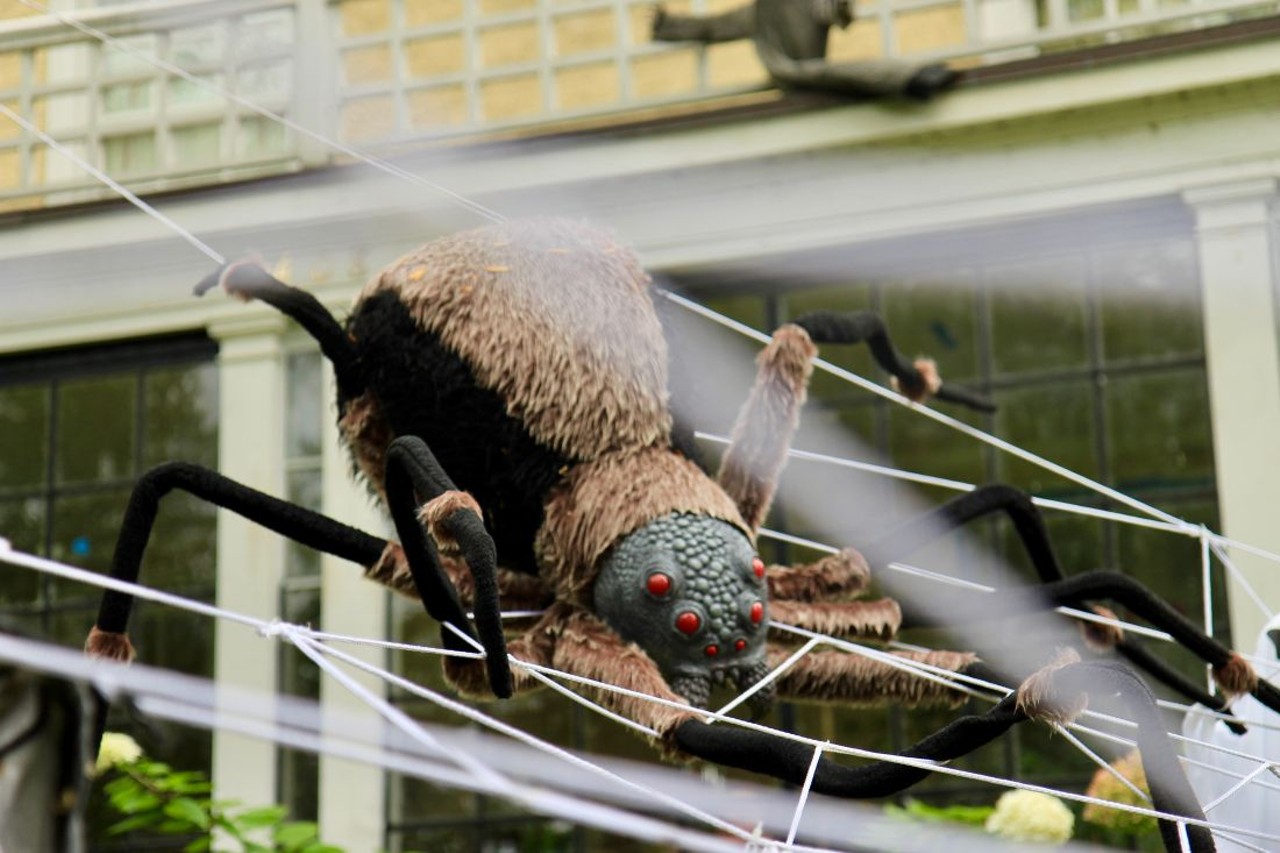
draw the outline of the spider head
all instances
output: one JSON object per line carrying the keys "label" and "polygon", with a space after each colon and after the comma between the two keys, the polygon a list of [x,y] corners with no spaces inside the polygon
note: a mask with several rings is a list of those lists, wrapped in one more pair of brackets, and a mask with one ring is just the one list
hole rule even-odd
{"label": "spider head", "polygon": [[728,523],[704,515],[674,514],[657,518],[622,539],[605,558],[593,590],[594,611],[626,640],[638,644],[654,661],[674,690],[696,706],[704,707],[713,686],[732,680],[741,690],[755,683],[764,673],[767,603],[764,567],[744,534]]}

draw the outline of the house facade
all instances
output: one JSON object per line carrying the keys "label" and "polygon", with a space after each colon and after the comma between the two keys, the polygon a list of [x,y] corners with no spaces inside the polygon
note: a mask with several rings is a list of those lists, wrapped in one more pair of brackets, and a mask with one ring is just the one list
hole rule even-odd
{"label": "house facade", "polygon": [[[890,0],[858,4],[858,21],[833,35],[832,60],[946,61],[967,71],[956,90],[929,103],[857,102],[771,89],[749,43],[673,47],[648,41],[649,3],[630,0],[293,0],[166,3],[0,4],[0,102],[49,137],[0,121],[0,534],[20,549],[103,570],[132,482],[153,463],[181,457],[376,532],[388,524],[351,477],[333,422],[333,377],[307,337],[267,307],[189,292],[215,265],[201,249],[85,172],[82,159],[148,200],[168,220],[227,258],[251,253],[340,314],[369,274],[425,240],[503,216],[570,216],[613,229],[661,280],[762,331],[816,307],[880,310],[904,351],[934,354],[948,379],[991,395],[1001,411],[970,423],[1188,521],[1189,536],[1051,514],[1050,526],[1069,571],[1118,566],[1139,576],[1238,648],[1249,649],[1265,618],[1254,600],[1280,601],[1275,566],[1253,552],[1229,551],[1252,594],[1217,564],[1202,573],[1200,523],[1265,552],[1280,553],[1272,510],[1280,501],[1280,355],[1277,351],[1277,188],[1280,177],[1280,19],[1271,3],[1138,0]],[[285,801],[320,820],[326,840],[355,849],[468,849],[545,828],[496,804],[340,760],[292,753],[235,734],[174,731],[173,749],[211,767],[218,789],[249,803]],[[143,579],[256,616],[316,624],[336,633],[423,641],[432,632],[424,615],[367,584],[354,566],[292,546],[236,517],[180,495],[166,499]],[[1129,511],[1059,476],[824,378],[815,385],[815,422],[845,429],[899,467],[965,482],[1009,481],[1045,498]],[[251,631],[140,607],[135,632],[142,660],[256,689],[314,695],[331,708],[359,708],[345,690]],[[0,609],[32,632],[75,646],[93,618],[93,591],[5,571]],[[581,710],[543,696],[500,712],[561,743],[639,757],[646,747],[581,719]],[[810,472],[795,462],[775,520],[801,536],[854,536],[789,499]],[[862,738],[832,712],[797,709],[777,721]],[[878,494],[875,477],[812,473],[833,494]],[[913,729],[871,714],[867,737],[899,742]],[[437,683],[436,663],[396,652],[397,670]],[[1027,745],[1024,772],[1051,778],[1051,749]],[[1013,554],[1009,532],[994,522],[979,534],[988,547]],[[834,352],[835,362],[873,376],[866,354]],[[710,14],[733,4],[696,1],[672,6]],[[437,713],[392,692],[404,708],[428,718]],[[863,499],[890,520],[902,506]],[[751,348],[732,351],[749,368]]]}

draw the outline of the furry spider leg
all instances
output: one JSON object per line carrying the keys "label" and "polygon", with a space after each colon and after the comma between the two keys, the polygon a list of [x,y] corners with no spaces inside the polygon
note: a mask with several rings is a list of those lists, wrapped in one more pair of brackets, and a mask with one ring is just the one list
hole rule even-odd
{"label": "furry spider leg", "polygon": [[[1248,693],[1272,710],[1280,712],[1280,690],[1258,676],[1251,664],[1242,656],[1205,634],[1193,623],[1134,579],[1118,572],[1099,570],[1030,588],[1007,589],[988,594],[959,590],[951,591],[948,603],[948,624],[963,624],[988,620],[993,611],[1005,614],[1030,614],[1063,605],[1079,606],[1090,600],[1108,598],[1118,602],[1143,619],[1169,633],[1183,646],[1212,667],[1214,678],[1221,690],[1230,697]],[[903,619],[904,626],[933,624],[928,617],[906,608]]]}
{"label": "furry spider leg", "polygon": [[[309,547],[367,566],[375,565],[387,544],[384,540],[342,523],[238,483],[214,471],[190,463],[170,462],[151,469],[141,477],[131,493],[109,571],[111,578],[137,583],[141,564],[163,497],[176,489],[187,492],[200,499],[236,513],[264,527]],[[86,652],[93,656],[128,662],[135,654],[126,632],[134,596],[108,589],[103,595],[96,621],[86,642]]]}
{"label": "furry spider leg", "polygon": [[[476,581],[475,616],[493,688],[498,696],[510,695],[510,678],[493,574],[497,557],[474,500],[458,491],[422,439],[405,435],[390,444],[385,455],[387,503],[408,558],[408,564],[422,602],[432,617],[449,624],[469,638],[474,638],[451,581],[441,568],[436,542],[449,541],[459,548]],[[229,264],[202,280],[193,291],[199,296],[219,284],[230,294],[246,300],[257,298],[296,320],[317,340],[323,354],[334,366],[340,403],[364,393],[366,386],[356,351],[348,337],[329,312],[311,294],[283,283],[254,262],[240,261]],[[464,638],[446,630],[441,638],[452,650],[469,650]],[[422,521],[433,525],[434,540],[424,534],[415,515],[418,497],[425,502]]]}
{"label": "furry spider leg", "polygon": [[[532,628],[510,643],[511,654],[519,660],[607,683],[665,701],[646,701],[617,691],[591,689],[594,698],[606,708],[655,731],[659,745],[669,757],[689,756],[766,775],[797,785],[803,784],[813,754],[809,746],[754,730],[704,722],[698,712],[673,707],[684,701],[668,687],[654,663],[634,645],[625,643],[597,617],[571,605],[553,604]],[[1031,720],[1060,722],[1081,706],[1080,697],[1119,694],[1138,723],[1138,739],[1145,766],[1151,768],[1153,808],[1195,820],[1205,819],[1186,781],[1149,690],[1133,673],[1112,661],[1051,666],[984,714],[961,717],[899,754],[905,757],[944,762],[966,755],[1007,732],[1013,725]],[[812,790],[845,798],[874,798],[892,795],[926,778],[931,770],[885,760],[852,768],[824,758],[820,760]],[[890,666],[874,664],[855,674],[844,672],[845,694],[826,697],[843,701],[892,700],[912,705],[947,699],[947,689],[909,676]],[[778,578],[779,588],[803,596],[859,587],[866,579],[865,564],[855,552],[847,551],[795,569],[770,568],[770,576]],[[827,661],[805,668],[805,660],[827,657],[847,661],[855,656],[839,653],[811,653],[777,681],[778,692],[785,697],[813,700],[813,673],[823,680],[833,677]],[[444,665],[450,681],[466,694],[484,698],[488,691],[481,669],[475,660],[447,658]],[[1207,830],[1188,826],[1193,852],[1206,853],[1215,849]],[[1181,850],[1175,824],[1161,820],[1161,832],[1167,851]],[[539,687],[540,683],[518,665],[513,674],[517,693]],[[975,657],[965,653],[935,652],[930,655],[952,655],[954,670],[970,669]],[[774,666],[787,651],[770,648],[770,666]],[[907,654],[901,656],[938,664],[938,658]]]}
{"label": "furry spider leg", "polygon": [[[387,450],[385,485],[388,503],[414,581],[431,616],[471,635],[454,586],[440,564],[436,547],[458,553],[476,581],[473,595],[476,624],[485,653],[489,682],[494,694],[502,698],[512,695],[511,675],[499,609],[496,573],[496,548],[484,527],[480,509],[471,496],[457,490],[423,440],[415,436],[401,436],[392,441]],[[441,631],[446,646],[457,651],[468,650],[464,641],[449,631]]]}
{"label": "furry spider leg", "polygon": [[[1007,515],[1042,584],[1065,579],[1040,511],[1023,491],[999,484],[981,486],[898,526],[867,544],[866,550],[881,565],[913,551],[951,530],[995,512]],[[878,364],[892,375],[895,386],[912,401],[922,402],[931,397],[960,403],[982,411],[995,411],[991,403],[963,389],[943,383],[933,360],[922,358],[910,362],[897,351],[881,318],[873,313],[816,311],[804,314],[789,323],[806,331],[812,344],[866,344]],[[1135,641],[1114,630],[1080,622],[1087,646],[1101,650],[1110,648],[1186,698],[1223,713],[1230,697],[1215,697],[1150,654]],[[772,486],[783,464],[786,445],[776,444],[770,461],[763,470],[747,471],[741,454],[726,453],[719,480],[732,495],[742,495],[743,516],[756,526],[764,518],[758,507],[767,507],[771,492],[753,493],[761,488],[744,484],[749,479]],[[763,378],[753,393],[757,410],[766,410],[765,400],[773,396],[772,407],[786,406],[780,397],[788,392],[785,383],[771,389]],[[746,427],[746,409],[735,428],[735,441],[742,441],[756,455],[770,443],[768,433],[751,436]],[[784,428],[783,419],[763,417],[771,430]],[[1103,615],[1111,615],[1104,609],[1078,601]],[[783,369],[780,361],[769,363],[769,370]],[[760,370],[767,369],[763,353]]]}
{"label": "furry spider leg", "polygon": [[[908,520],[867,544],[866,549],[881,564],[903,557],[954,529],[992,513],[1003,512],[1009,519],[1042,584],[1051,584],[1067,578],[1055,554],[1041,512],[1024,492],[1006,485],[994,484],[983,486],[949,501],[913,519]],[[1144,646],[1115,627],[1079,621],[1086,647],[1098,653],[1112,650],[1171,689],[1192,701],[1228,716],[1230,696],[1215,696],[1149,652]],[[1108,609],[1079,598],[1070,602],[1107,617],[1115,617]],[[907,627],[923,626],[925,620],[915,614]],[[1226,722],[1239,735],[1245,730],[1240,723]],[[1128,586],[1135,586],[1138,582],[1128,579]]]}
{"label": "furry spider leg", "polygon": [[[442,640],[455,651],[471,650],[465,638],[475,639],[450,577],[443,571],[435,543],[448,540],[459,548],[476,584],[476,623],[487,658],[491,684],[498,695],[509,695],[510,679],[493,576],[496,560],[492,541],[485,530],[477,504],[453,485],[422,439],[405,436],[388,446],[385,463],[387,500],[418,596],[431,616],[456,628],[463,636],[445,630]],[[366,385],[357,352],[348,337],[329,312],[309,293],[282,283],[254,262],[240,261],[228,264],[203,279],[193,291],[199,296],[218,285],[241,300],[260,299],[300,323],[314,338],[335,370],[340,404],[364,393]],[[422,521],[433,525],[434,540],[424,534],[416,514],[418,497],[427,502]],[[360,564],[371,567],[377,560],[363,560]]]}

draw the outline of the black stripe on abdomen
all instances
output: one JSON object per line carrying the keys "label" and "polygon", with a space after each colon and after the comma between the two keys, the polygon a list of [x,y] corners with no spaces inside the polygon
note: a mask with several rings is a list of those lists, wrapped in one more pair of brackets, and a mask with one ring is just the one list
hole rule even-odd
{"label": "black stripe on abdomen", "polygon": [[485,511],[487,525],[494,538],[502,566],[531,573],[538,571],[531,544],[543,518],[542,506],[548,491],[561,478],[564,467],[574,461],[535,441],[521,422],[508,414],[503,400],[496,392],[479,386],[469,365],[444,345],[437,335],[421,328],[394,292],[379,292],[360,303],[347,325],[355,342],[367,384],[377,397],[383,414],[395,436],[414,435],[424,439],[455,484],[474,495]]}

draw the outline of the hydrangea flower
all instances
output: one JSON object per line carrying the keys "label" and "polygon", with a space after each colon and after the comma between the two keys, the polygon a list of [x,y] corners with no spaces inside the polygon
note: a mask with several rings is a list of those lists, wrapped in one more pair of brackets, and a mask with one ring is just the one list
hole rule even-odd
{"label": "hydrangea flower", "polygon": [[1015,841],[1060,843],[1070,839],[1074,825],[1074,815],[1058,798],[1049,795],[1030,791],[1016,790],[1007,792],[997,800],[995,810],[985,823],[986,831]]}
{"label": "hydrangea flower", "polygon": [[[1089,803],[1084,809],[1081,816],[1085,822],[1134,835],[1158,832],[1156,818]],[[1104,769],[1098,769],[1085,793],[1091,797],[1123,804],[1150,808],[1151,804],[1141,798]],[[1149,791],[1140,754],[1135,750],[1111,762],[1114,769],[1144,791]]]}
{"label": "hydrangea flower", "polygon": [[135,762],[141,758],[143,754],[142,749],[134,739],[126,734],[112,732],[108,732],[103,734],[96,763],[96,774],[100,774],[114,767]]}

